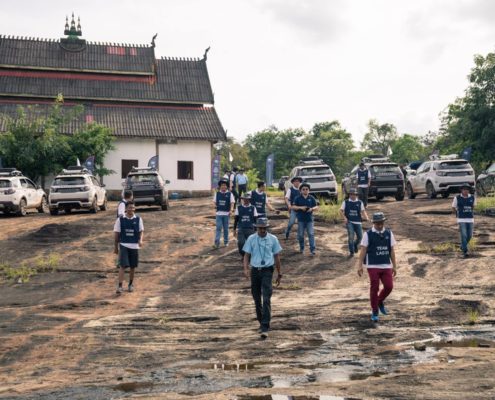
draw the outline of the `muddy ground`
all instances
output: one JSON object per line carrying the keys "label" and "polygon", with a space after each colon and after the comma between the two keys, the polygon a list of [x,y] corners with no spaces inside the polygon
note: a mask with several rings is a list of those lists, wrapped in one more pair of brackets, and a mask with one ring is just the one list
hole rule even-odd
{"label": "muddy ground", "polygon": [[[260,341],[248,282],[244,279],[235,241],[227,248],[212,250],[214,223],[209,199],[173,201],[169,211],[139,210],[145,224],[145,246],[141,251],[141,263],[136,278],[136,292],[115,295],[117,273],[111,232],[117,204],[111,204],[110,211],[93,214],[82,213],[55,216],[31,214],[24,218],[0,217],[0,264],[34,266],[39,258],[55,254],[59,259],[57,271],[40,272],[24,283],[4,279],[0,284],[0,399],[110,399],[129,398],[150,399],[394,399],[495,399],[495,267],[495,218],[478,217],[474,232],[478,247],[473,257],[463,261],[456,252],[429,254],[417,249],[443,242],[459,242],[454,216],[448,215],[451,200],[416,199],[399,202],[388,200],[370,204],[369,212],[384,210],[399,243],[397,248],[399,267],[394,290],[387,303],[391,313],[376,324],[369,322],[368,277],[357,278],[354,259],[347,259],[345,226],[316,222],[317,257],[298,254],[294,232],[289,241],[284,241],[282,232],[287,222],[284,212],[272,220],[272,232],[278,235],[284,249],[282,255],[283,283],[274,291],[272,329],[268,340]],[[279,198],[274,205],[283,206]]]}

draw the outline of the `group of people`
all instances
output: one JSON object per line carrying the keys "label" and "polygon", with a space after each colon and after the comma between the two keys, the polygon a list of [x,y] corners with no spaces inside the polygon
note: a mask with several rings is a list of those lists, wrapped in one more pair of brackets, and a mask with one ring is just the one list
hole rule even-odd
{"label": "group of people", "polygon": [[240,202],[242,194],[247,192],[247,189],[249,181],[247,176],[243,168],[235,167],[232,170],[226,169],[223,176],[222,180],[225,180],[227,183],[228,189],[233,195],[236,203]]}

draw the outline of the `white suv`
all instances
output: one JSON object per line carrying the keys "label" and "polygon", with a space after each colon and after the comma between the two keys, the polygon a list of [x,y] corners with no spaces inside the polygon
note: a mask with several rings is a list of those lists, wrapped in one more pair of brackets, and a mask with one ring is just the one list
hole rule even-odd
{"label": "white suv", "polygon": [[105,185],[100,184],[98,180],[86,169],[80,166],[73,166],[63,170],[54,180],[50,188],[49,201],[50,215],[57,215],[60,210],[64,210],[68,214],[74,209],[89,209],[92,213],[96,213],[100,209],[104,212],[107,208],[107,198]]}
{"label": "white suv", "polygon": [[462,183],[469,183],[472,187],[474,192],[474,184],[475,178],[474,171],[469,162],[463,159],[458,159],[453,156],[444,156],[437,159],[424,162],[416,171],[413,170],[409,172],[406,187],[408,198],[413,199],[419,194],[425,193],[429,198],[433,199],[440,193],[444,199],[448,197],[450,193],[459,193]]}
{"label": "white suv", "polygon": [[7,215],[13,212],[20,216],[25,216],[28,209],[36,209],[41,213],[48,212],[47,196],[43,190],[28,178],[22,175],[22,173],[14,168],[0,168],[0,211]]}

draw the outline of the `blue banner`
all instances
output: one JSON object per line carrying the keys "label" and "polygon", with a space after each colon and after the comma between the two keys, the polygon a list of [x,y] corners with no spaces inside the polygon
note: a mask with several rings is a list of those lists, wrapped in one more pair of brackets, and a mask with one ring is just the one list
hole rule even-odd
{"label": "blue banner", "polygon": [[267,157],[266,162],[266,186],[271,187],[273,183],[274,163],[274,154],[272,153]]}
{"label": "blue banner", "polygon": [[153,168],[157,170],[158,170],[159,158],[159,156],[157,155],[152,157],[151,157],[149,161],[148,162],[148,167]]}
{"label": "blue banner", "polygon": [[469,161],[470,161],[471,156],[472,152],[472,147],[470,146],[466,148],[461,152],[461,158],[466,160]]}
{"label": "blue banner", "polygon": [[94,175],[95,167],[95,156],[89,156],[84,163],[84,167],[87,169]]}
{"label": "blue banner", "polygon": [[216,188],[220,179],[220,155],[216,155],[212,160],[212,164],[211,173],[212,174],[211,181],[211,187],[212,189]]}

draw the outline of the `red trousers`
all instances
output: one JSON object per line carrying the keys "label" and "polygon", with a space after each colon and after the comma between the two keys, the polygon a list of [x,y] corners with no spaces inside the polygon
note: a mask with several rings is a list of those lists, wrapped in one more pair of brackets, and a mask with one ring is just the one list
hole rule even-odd
{"label": "red trousers", "polygon": [[[367,268],[368,273],[370,281],[370,299],[371,307],[373,312],[378,312],[378,305],[384,301],[391,292],[393,288],[393,277],[391,268],[384,269],[378,268]],[[381,280],[383,287],[379,293],[379,284]]]}

